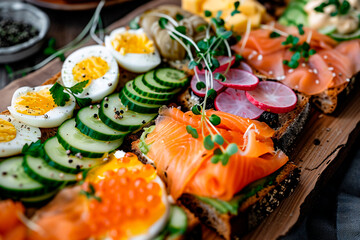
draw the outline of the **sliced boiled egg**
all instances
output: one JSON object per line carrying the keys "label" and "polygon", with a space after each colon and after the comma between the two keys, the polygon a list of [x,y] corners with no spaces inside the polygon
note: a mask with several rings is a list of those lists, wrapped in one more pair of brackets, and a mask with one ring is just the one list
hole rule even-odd
{"label": "sliced boiled egg", "polygon": [[61,73],[62,82],[65,87],[71,87],[80,82],[88,80],[89,81],[82,93],[75,95],[78,97],[85,98],[91,98],[93,102],[99,102],[106,96],[112,93],[116,88],[118,83],[119,75],[118,65],[117,65],[116,61],[111,54],[105,47],[98,45],[94,45],[92,46],[84,47],[72,53],[65,61],[62,68]]}
{"label": "sliced boiled egg", "polygon": [[113,30],[110,35],[105,37],[105,46],[111,53],[115,58],[121,67],[127,70],[132,72],[141,73],[146,72],[154,68],[160,64],[161,60],[160,56],[156,48],[154,43],[145,33],[143,29],[132,30],[132,29],[127,30],[125,27],[124,27]]}
{"label": "sliced boiled egg", "polygon": [[9,115],[0,115],[0,157],[6,157],[15,155],[21,153],[22,148],[26,143],[30,144],[37,141],[41,136],[41,132],[39,128],[35,127],[29,126],[15,119]]}
{"label": "sliced boiled egg", "polygon": [[16,90],[13,96],[12,100],[11,105],[8,109],[13,117],[19,121],[32,126],[44,128],[50,128],[59,126],[63,122],[67,119],[72,117],[75,106],[75,99],[71,96],[70,100],[63,106],[57,106],[54,102],[54,100],[49,90],[53,85],[45,85],[32,88],[33,87],[23,87]]}

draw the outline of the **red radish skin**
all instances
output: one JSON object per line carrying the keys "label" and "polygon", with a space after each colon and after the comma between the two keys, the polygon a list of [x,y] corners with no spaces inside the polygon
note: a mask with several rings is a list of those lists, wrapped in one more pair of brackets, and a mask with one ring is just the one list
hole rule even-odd
{"label": "red radish skin", "polygon": [[288,112],[292,110],[296,107],[297,101],[297,97],[293,90],[286,86],[280,83],[271,81],[262,81],[255,90],[246,92],[246,95],[249,101],[259,108],[263,110],[268,111],[274,113],[284,113]]}
{"label": "red radish skin", "polygon": [[[215,69],[213,73],[220,72],[225,72],[228,67],[229,62],[231,61],[231,67],[235,62],[235,56],[232,56],[231,58],[227,56],[220,56],[216,58],[219,62],[220,66],[216,69]],[[201,74],[204,74],[205,72],[205,67],[206,67],[203,63],[203,69],[201,70],[198,69],[198,67],[196,67],[196,71]]]}
{"label": "red radish skin", "polygon": [[[206,92],[206,88],[199,90],[196,88],[197,80],[196,75],[194,75],[192,79],[190,84],[191,86],[192,91],[198,96],[201,97],[205,97]],[[219,83],[215,80],[214,81],[214,90],[218,93],[219,93],[225,89],[227,87],[225,87]],[[206,85],[205,78],[205,74],[198,74],[198,76],[200,81],[205,83]]]}
{"label": "red radish skin", "polygon": [[226,90],[218,95],[215,100],[215,108],[219,111],[230,113],[241,117],[253,119],[258,119],[264,111],[258,108],[249,101],[246,96],[245,91],[233,89],[228,87]]}
{"label": "red radish skin", "polygon": [[238,69],[230,69],[228,73],[225,75],[226,79],[224,82],[218,81],[221,84],[227,87],[236,89],[248,91],[256,89],[256,88],[259,83],[259,79],[253,74],[247,71],[242,70]]}
{"label": "red radish skin", "polygon": [[249,65],[243,61],[241,61],[238,68],[241,70],[247,71],[248,72],[253,73],[253,71],[251,67],[249,66],[251,65]]}

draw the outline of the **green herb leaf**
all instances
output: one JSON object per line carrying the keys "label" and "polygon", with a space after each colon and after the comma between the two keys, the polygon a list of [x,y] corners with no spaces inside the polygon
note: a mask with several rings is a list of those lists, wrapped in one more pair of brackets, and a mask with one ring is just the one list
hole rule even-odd
{"label": "green herb leaf", "polygon": [[194,69],[197,65],[197,63],[193,60],[191,60],[188,65],[189,70],[190,69]]}
{"label": "green herb leaf", "polygon": [[281,36],[279,33],[272,31],[274,32],[271,32],[269,36],[271,37],[269,38],[277,38]]}
{"label": "green herb leaf", "polygon": [[204,82],[197,82],[196,85],[196,89],[198,90],[202,90],[200,89],[206,88],[206,86]]}
{"label": "green herb leaf", "polygon": [[221,80],[219,81],[225,82],[226,81],[226,77],[221,73],[218,72],[214,74],[214,79]]}
{"label": "green herb leaf", "polygon": [[140,28],[139,21],[140,20],[139,17],[136,17],[130,21],[129,25],[130,29],[138,29]]}
{"label": "green herb leaf", "polygon": [[215,142],[220,145],[224,144],[224,139],[221,135],[217,134],[214,136],[214,142]]}
{"label": "green herb leaf", "polygon": [[95,189],[93,185],[90,182],[89,186],[89,190],[88,191],[82,190],[81,189],[80,194],[85,195],[87,199],[91,199],[92,198],[98,201],[99,202],[103,201],[102,200],[101,198],[95,195],[96,193],[95,194]]}
{"label": "green herb leaf", "polygon": [[305,31],[303,29],[304,25],[302,24],[298,24],[300,25],[297,25],[298,30],[300,35],[304,35],[305,33]]}
{"label": "green herb leaf", "polygon": [[217,155],[216,155],[212,157],[210,161],[212,162],[210,163],[216,164],[221,160],[221,156]]}
{"label": "green herb leaf", "polygon": [[186,35],[186,27],[184,26],[179,26],[175,27],[175,30],[181,33],[182,34]]}
{"label": "green herb leaf", "polygon": [[236,11],[240,5],[240,3],[241,2],[238,1],[234,2],[234,7]]}
{"label": "green herb leaf", "polygon": [[232,33],[231,31],[226,31],[226,29],[224,27],[220,27],[216,29],[216,32],[217,36],[223,39],[227,39],[231,37]]}
{"label": "green herb leaf", "polygon": [[196,129],[189,125],[187,125],[186,128],[187,132],[192,135],[193,138],[197,138],[199,137],[198,133]]}
{"label": "green herb leaf", "polygon": [[184,16],[178,13],[177,13],[175,17],[175,19],[178,21],[182,21],[180,20],[184,19]]}
{"label": "green herb leaf", "polygon": [[198,25],[200,26],[196,27],[195,31],[197,32],[201,32],[206,30],[206,25]]}
{"label": "green herb leaf", "polygon": [[211,17],[212,16],[212,12],[208,10],[205,10],[204,13],[205,17]]}
{"label": "green herb leaf", "polygon": [[207,94],[208,98],[213,99],[215,99],[217,95],[216,91],[213,89],[209,89],[207,92]]}
{"label": "green herb leaf", "polygon": [[205,137],[203,141],[203,142],[205,149],[210,150],[214,148],[214,142],[212,140],[210,135],[209,135]]}
{"label": "green herb leaf", "polygon": [[83,92],[85,86],[88,84],[89,80],[84,81],[80,82],[69,88],[70,91],[74,94],[78,94]]}
{"label": "green herb leaf", "polygon": [[158,22],[160,27],[163,29],[165,29],[168,22],[168,19],[161,17]]}
{"label": "green herb leaf", "polygon": [[13,74],[13,70],[10,66],[6,64],[5,66],[4,66],[7,73],[7,74],[12,75]]}
{"label": "green herb leaf", "polygon": [[219,125],[221,122],[221,118],[218,116],[214,114],[213,114],[209,117],[209,121],[215,126]]}
{"label": "green herb leaf", "polygon": [[317,52],[316,51],[315,49],[311,49],[310,51],[309,49],[309,54],[312,55],[313,55]]}
{"label": "green herb leaf", "polygon": [[219,61],[215,58],[211,58],[211,61],[212,65],[215,69],[219,67],[220,67],[220,65]]}
{"label": "green herb leaf", "polygon": [[80,108],[82,108],[90,105],[92,101],[92,99],[90,98],[81,98],[75,97],[76,101]]}
{"label": "green herb leaf", "polygon": [[43,145],[41,142],[41,140],[37,140],[39,141],[33,142],[30,145],[26,143],[23,147],[22,150],[22,154],[27,155],[29,155],[35,157],[44,157],[45,153]]}
{"label": "green herb leaf", "polygon": [[228,145],[226,149],[226,153],[231,156],[232,155],[233,155],[238,152],[238,148],[236,144],[234,143],[232,143]]}
{"label": "green herb leaf", "polygon": [[231,16],[233,16],[240,13],[241,12],[237,10],[233,10],[231,13]]}
{"label": "green herb leaf", "polygon": [[216,18],[219,19],[220,19],[221,16],[223,12],[220,10],[217,12]]}
{"label": "green herb leaf", "polygon": [[227,165],[228,161],[229,161],[230,157],[229,155],[225,153],[225,155],[224,153],[221,157],[221,161],[223,166]]}
{"label": "green herb leaf", "polygon": [[222,155],[223,153],[221,149],[220,148],[216,148],[213,153],[215,154],[213,155]]}
{"label": "green herb leaf", "polygon": [[193,113],[193,114],[197,115],[201,115],[202,107],[199,105],[198,104],[194,105],[191,109],[191,110]]}
{"label": "green herb leaf", "polygon": [[64,92],[65,88],[63,86],[56,82],[49,90],[54,100],[54,103],[59,106],[64,106],[69,99],[70,99],[70,95],[69,94]]}

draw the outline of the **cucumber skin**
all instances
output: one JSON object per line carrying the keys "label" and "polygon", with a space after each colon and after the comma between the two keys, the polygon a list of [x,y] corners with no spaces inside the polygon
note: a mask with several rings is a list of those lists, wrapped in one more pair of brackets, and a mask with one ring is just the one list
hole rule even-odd
{"label": "cucumber skin", "polygon": [[66,172],[64,173],[76,174],[81,172],[85,170],[83,169],[73,169],[68,168],[56,163],[57,162],[52,161],[52,159],[48,156],[46,152],[45,151],[45,155],[44,159],[48,165],[61,171]]}
{"label": "cucumber skin", "polygon": [[186,86],[189,82],[190,79],[189,76],[186,76],[187,79],[183,82],[175,83],[171,83],[164,81],[161,79],[157,77],[157,72],[163,70],[161,71],[166,71],[166,69],[170,69],[170,70],[174,71],[174,70],[182,73],[186,75],[184,72],[176,69],[168,68],[162,68],[154,71],[154,79],[160,84],[164,86],[175,88],[180,88]]}
{"label": "cucumber skin", "polygon": [[[164,86],[164,88],[161,88],[153,86],[146,81],[146,76],[147,74],[151,74],[151,72],[144,74],[144,76],[142,80],[144,84],[145,85],[154,91],[161,93],[166,93],[174,91],[174,88],[169,88],[171,87]],[[154,81],[156,81],[154,76],[155,72],[155,71],[152,72]]]}
{"label": "cucumber skin", "polygon": [[[65,181],[59,181],[46,178],[39,175],[34,171],[31,169],[27,163],[27,157],[25,154],[24,159],[22,165],[26,174],[30,176],[30,177],[46,186],[56,188],[62,185]],[[70,181],[69,184],[74,183],[76,183],[76,181]]]}
{"label": "cucumber skin", "polygon": [[82,156],[92,158],[99,158],[103,157],[105,153],[95,153],[82,150],[75,148],[71,146],[58,134],[55,136],[57,136],[59,143],[65,148],[63,149],[69,150],[73,153],[81,153]]}
{"label": "cucumber skin", "polygon": [[[138,102],[148,104],[164,104],[168,103],[168,100],[166,99],[147,99],[147,97],[142,96],[139,94],[141,96],[138,96],[130,92],[127,88],[128,88],[127,83],[123,89],[124,93],[130,98]],[[134,85],[132,84],[133,89],[134,89]]]}
{"label": "cucumber skin", "polygon": [[78,115],[75,117],[76,125],[75,127],[82,133],[92,138],[97,140],[108,141],[117,140],[126,136],[128,134],[120,135],[114,135],[110,136],[94,130],[88,127],[84,124],[82,122],[78,116]]}
{"label": "cucumber skin", "polygon": [[149,108],[137,105],[136,103],[132,102],[129,98],[125,93],[124,91],[121,91],[119,95],[121,102],[131,110],[136,112],[143,113],[154,113],[158,112],[158,111],[161,106],[161,104],[159,107]]}
{"label": "cucumber skin", "polygon": [[[165,93],[161,93],[159,92],[158,94],[154,93],[150,93],[142,89],[136,85],[135,79],[133,83],[133,87],[136,92],[142,96],[146,97],[162,99],[169,101],[170,100],[181,90],[174,90],[173,92]],[[137,81],[144,81],[141,79]],[[151,88],[147,86],[147,87],[151,89]],[[154,90],[151,91],[155,92]],[[146,86],[145,83],[144,85]]]}

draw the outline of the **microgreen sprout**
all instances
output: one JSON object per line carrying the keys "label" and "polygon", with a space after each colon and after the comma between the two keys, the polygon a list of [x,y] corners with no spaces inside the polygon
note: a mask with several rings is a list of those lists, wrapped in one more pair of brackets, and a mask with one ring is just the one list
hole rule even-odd
{"label": "microgreen sprout", "polygon": [[350,3],[346,0],[341,1],[339,0],[328,0],[327,2],[323,2],[318,6],[314,8],[315,11],[324,13],[324,8],[325,8],[332,5],[336,7],[334,11],[329,14],[333,17],[339,15],[344,15],[348,14],[348,13],[351,8],[351,7]]}
{"label": "microgreen sprout", "polygon": [[[178,21],[182,20],[182,17],[178,16],[174,19],[165,14],[159,13],[151,13],[155,16],[159,17],[158,23],[161,29],[166,29],[172,39],[176,40],[186,51],[190,60],[188,65],[189,69],[194,69],[195,76],[197,80],[196,88],[199,90],[204,89],[206,93],[203,102],[191,108],[193,114],[201,117],[201,123],[198,129],[190,125],[186,125],[186,130],[193,138],[199,138],[198,130],[202,131],[204,148],[208,150],[211,150],[217,147],[214,153],[215,160],[210,161],[214,163],[221,161],[223,165],[226,165],[231,155],[235,154],[233,145],[235,143],[230,143],[225,140],[215,126],[221,124],[221,118],[215,114],[208,116],[206,113],[206,103],[208,99],[215,99],[217,93],[213,88],[215,79],[222,81],[226,81],[226,75],[231,66],[232,53],[227,40],[234,34],[225,28],[225,21],[221,17],[223,11],[219,11],[214,15],[211,11],[205,10],[203,15],[210,20],[208,26],[202,25],[195,30],[198,31],[206,31],[206,37],[198,42],[195,42],[187,36],[187,27],[179,25]],[[213,73],[221,65],[216,57],[228,55],[230,60],[225,71],[221,73]],[[234,2],[234,9],[231,13],[231,17],[239,13],[239,9],[240,1]],[[205,77],[205,83],[200,81],[198,75],[202,69]],[[239,62],[242,56],[235,56],[236,61]],[[215,35],[210,34],[210,29],[214,30]],[[205,136],[205,128],[209,134]],[[225,142],[227,145],[226,149],[224,146]]]}

